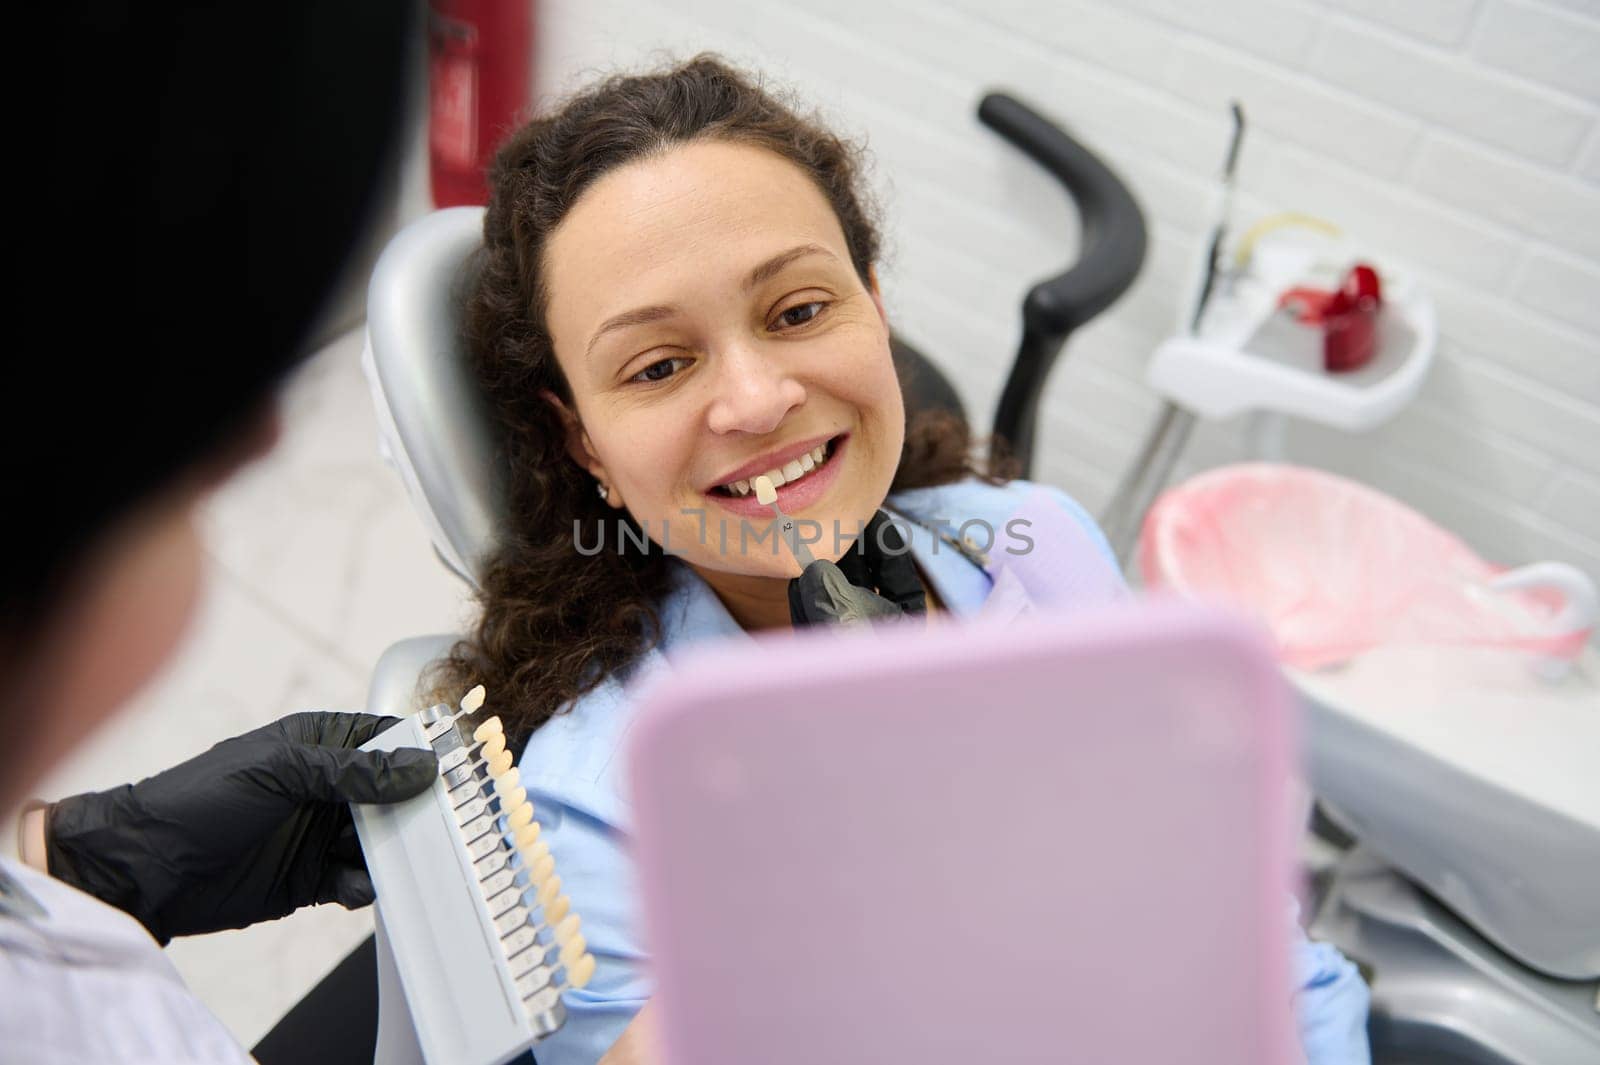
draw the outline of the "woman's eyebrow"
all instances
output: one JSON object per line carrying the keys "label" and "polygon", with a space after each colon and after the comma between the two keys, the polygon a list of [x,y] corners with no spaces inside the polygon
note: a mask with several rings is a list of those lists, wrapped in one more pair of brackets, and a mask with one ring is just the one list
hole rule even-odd
{"label": "woman's eyebrow", "polygon": [[[742,287],[747,292],[775,276],[796,260],[812,255],[823,255],[838,262],[837,256],[824,246],[808,242],[783,251],[756,266],[747,277]],[[654,305],[629,310],[607,319],[591,338],[586,350],[586,356],[591,355],[600,338],[609,332],[633,326],[653,323],[670,317],[677,313],[677,308],[665,305]]]}
{"label": "woman's eyebrow", "polygon": [[814,243],[808,243],[793,247],[772,257],[754,268],[743,284],[743,289],[747,292],[763,282],[775,276],[794,261],[810,255],[819,254],[837,261],[837,257],[825,247]]}
{"label": "woman's eyebrow", "polygon": [[609,332],[637,325],[647,324],[669,318],[678,312],[674,307],[663,305],[656,305],[633,309],[614,316],[603,323],[591,339],[586,350],[586,357],[591,356],[595,346],[602,337]]}

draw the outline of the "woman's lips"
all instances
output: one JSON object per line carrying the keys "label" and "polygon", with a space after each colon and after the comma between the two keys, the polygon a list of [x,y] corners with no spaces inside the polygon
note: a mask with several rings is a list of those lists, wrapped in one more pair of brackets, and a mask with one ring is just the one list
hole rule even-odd
{"label": "woman's lips", "polygon": [[[778,505],[787,515],[794,516],[817,501],[837,477],[841,466],[841,459],[848,445],[850,434],[843,434],[832,441],[825,461],[796,482],[776,487]],[[750,494],[740,497],[730,496],[716,491],[702,493],[725,510],[746,519],[769,519],[773,517],[771,509],[760,503],[752,486]]]}

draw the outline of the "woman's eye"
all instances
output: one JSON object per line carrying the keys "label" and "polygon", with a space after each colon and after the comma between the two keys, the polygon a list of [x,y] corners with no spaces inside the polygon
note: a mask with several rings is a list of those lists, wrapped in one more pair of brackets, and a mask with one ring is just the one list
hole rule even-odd
{"label": "woman's eye", "polygon": [[778,317],[779,322],[790,327],[797,327],[815,319],[827,305],[825,301],[813,301],[794,306],[780,313]]}
{"label": "woman's eye", "polygon": [[688,363],[687,359],[676,357],[662,360],[648,366],[633,377],[632,380],[640,383],[655,382],[665,380],[673,374],[675,363]]}

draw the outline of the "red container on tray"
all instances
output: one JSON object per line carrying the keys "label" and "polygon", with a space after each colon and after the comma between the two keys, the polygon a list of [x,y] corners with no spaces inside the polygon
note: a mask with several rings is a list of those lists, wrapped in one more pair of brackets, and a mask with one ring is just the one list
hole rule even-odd
{"label": "red container on tray", "polygon": [[1345,276],[1338,291],[1330,292],[1307,288],[1293,288],[1280,295],[1279,305],[1290,309],[1302,323],[1322,326],[1324,369],[1331,373],[1352,371],[1366,365],[1376,353],[1376,322],[1381,303],[1381,286],[1376,271],[1367,264],[1357,263]]}

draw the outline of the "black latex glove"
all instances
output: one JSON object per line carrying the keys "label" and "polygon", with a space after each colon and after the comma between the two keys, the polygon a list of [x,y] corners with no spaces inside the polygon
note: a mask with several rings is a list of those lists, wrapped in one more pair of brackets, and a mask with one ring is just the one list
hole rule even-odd
{"label": "black latex glove", "polygon": [[925,594],[909,552],[897,528],[880,509],[866,527],[864,534],[836,564],[821,558],[808,565],[799,578],[791,579],[788,590],[793,625],[846,624],[926,611]]}
{"label": "black latex glove", "polygon": [[172,937],[236,928],[287,915],[302,906],[333,901],[352,909],[371,903],[374,895],[347,803],[394,803],[422,793],[437,776],[437,759],[430,749],[366,752],[354,750],[398,719],[367,714],[306,712],[291,715],[265,727],[225,741],[189,761],[135,784],[65,799],[50,807],[46,821],[47,868],[54,876],[137,918],[163,945]]}

